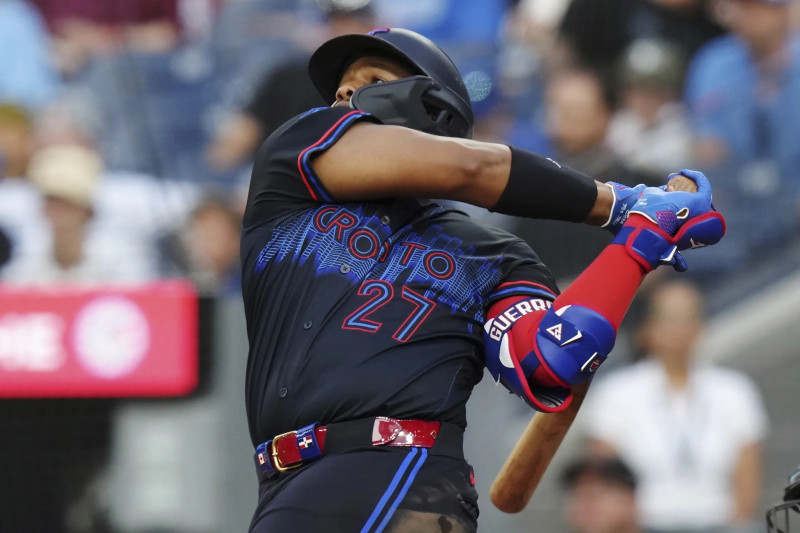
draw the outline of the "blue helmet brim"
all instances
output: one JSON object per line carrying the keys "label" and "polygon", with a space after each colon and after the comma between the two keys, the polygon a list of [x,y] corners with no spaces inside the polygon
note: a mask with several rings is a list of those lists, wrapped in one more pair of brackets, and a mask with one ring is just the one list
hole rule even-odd
{"label": "blue helmet brim", "polygon": [[314,52],[309,61],[309,74],[313,84],[325,100],[331,103],[335,102],[335,95],[345,70],[352,62],[361,57],[372,55],[388,56],[397,59],[416,74],[426,74],[405,54],[397,47],[382,39],[366,34],[350,34],[334,38],[324,43]]}

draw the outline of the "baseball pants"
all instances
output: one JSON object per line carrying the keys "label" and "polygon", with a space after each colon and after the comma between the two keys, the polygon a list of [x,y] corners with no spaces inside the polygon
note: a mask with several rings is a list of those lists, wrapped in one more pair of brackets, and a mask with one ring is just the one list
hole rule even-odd
{"label": "baseball pants", "polygon": [[345,451],[324,456],[315,462],[284,473],[274,479],[262,482],[259,487],[259,502],[250,526],[250,533],[398,533],[403,532],[426,533],[468,533],[477,531],[478,506],[472,468],[463,458],[432,454],[430,448],[372,447]]}

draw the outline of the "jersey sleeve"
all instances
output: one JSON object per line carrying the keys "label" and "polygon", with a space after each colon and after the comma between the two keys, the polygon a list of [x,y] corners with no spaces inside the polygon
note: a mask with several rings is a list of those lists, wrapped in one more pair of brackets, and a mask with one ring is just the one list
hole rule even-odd
{"label": "jersey sleeve", "polygon": [[555,280],[547,267],[541,263],[531,248],[523,241],[519,240],[513,243],[503,252],[504,264],[504,277],[498,285],[487,297],[485,308],[489,309],[492,305],[501,300],[512,297],[537,297],[553,301],[559,293]]}
{"label": "jersey sleeve", "polygon": [[305,208],[317,203],[336,201],[311,167],[311,160],[329,148],[355,123],[364,120],[379,122],[367,113],[342,107],[332,108],[325,107],[312,109],[292,119],[269,136],[260,149],[255,160],[243,223],[246,228],[274,219],[292,211]]}

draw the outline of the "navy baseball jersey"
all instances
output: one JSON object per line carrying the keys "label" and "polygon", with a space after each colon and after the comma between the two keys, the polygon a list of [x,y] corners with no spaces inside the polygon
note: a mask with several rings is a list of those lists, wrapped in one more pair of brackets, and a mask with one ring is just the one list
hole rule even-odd
{"label": "navy baseball jersey", "polygon": [[484,371],[483,326],[487,307],[498,299],[518,295],[554,299],[555,281],[527,244],[510,234],[482,224],[464,214],[432,202],[403,199],[338,203],[311,168],[311,159],[334,144],[356,121],[376,121],[367,113],[341,108],[316,108],[291,120],[269,136],[256,158],[243,225],[242,242],[243,290],[250,348],[247,369],[246,398],[251,438],[255,444],[316,421],[327,423],[374,416],[436,420],[466,426],[465,402]]}

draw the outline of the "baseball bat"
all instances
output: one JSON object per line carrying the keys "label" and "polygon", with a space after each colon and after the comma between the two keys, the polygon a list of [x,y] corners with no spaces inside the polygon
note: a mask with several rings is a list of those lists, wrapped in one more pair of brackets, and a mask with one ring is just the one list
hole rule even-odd
{"label": "baseball bat", "polygon": [[556,413],[536,413],[493,482],[490,492],[490,499],[499,510],[508,513],[517,513],[524,509],[527,504],[573,422],[588,390],[589,382],[573,388],[573,401],[566,410]]}
{"label": "baseball bat", "polygon": [[[558,413],[540,413],[536,414],[515,446],[493,483],[490,492],[490,499],[499,510],[508,513],[517,513],[525,508],[537,487],[574,420],[587,393],[590,382],[573,388],[573,401],[567,409]],[[671,179],[668,185],[668,191],[681,190],[691,192],[697,191],[696,184],[690,179],[680,175]]]}

